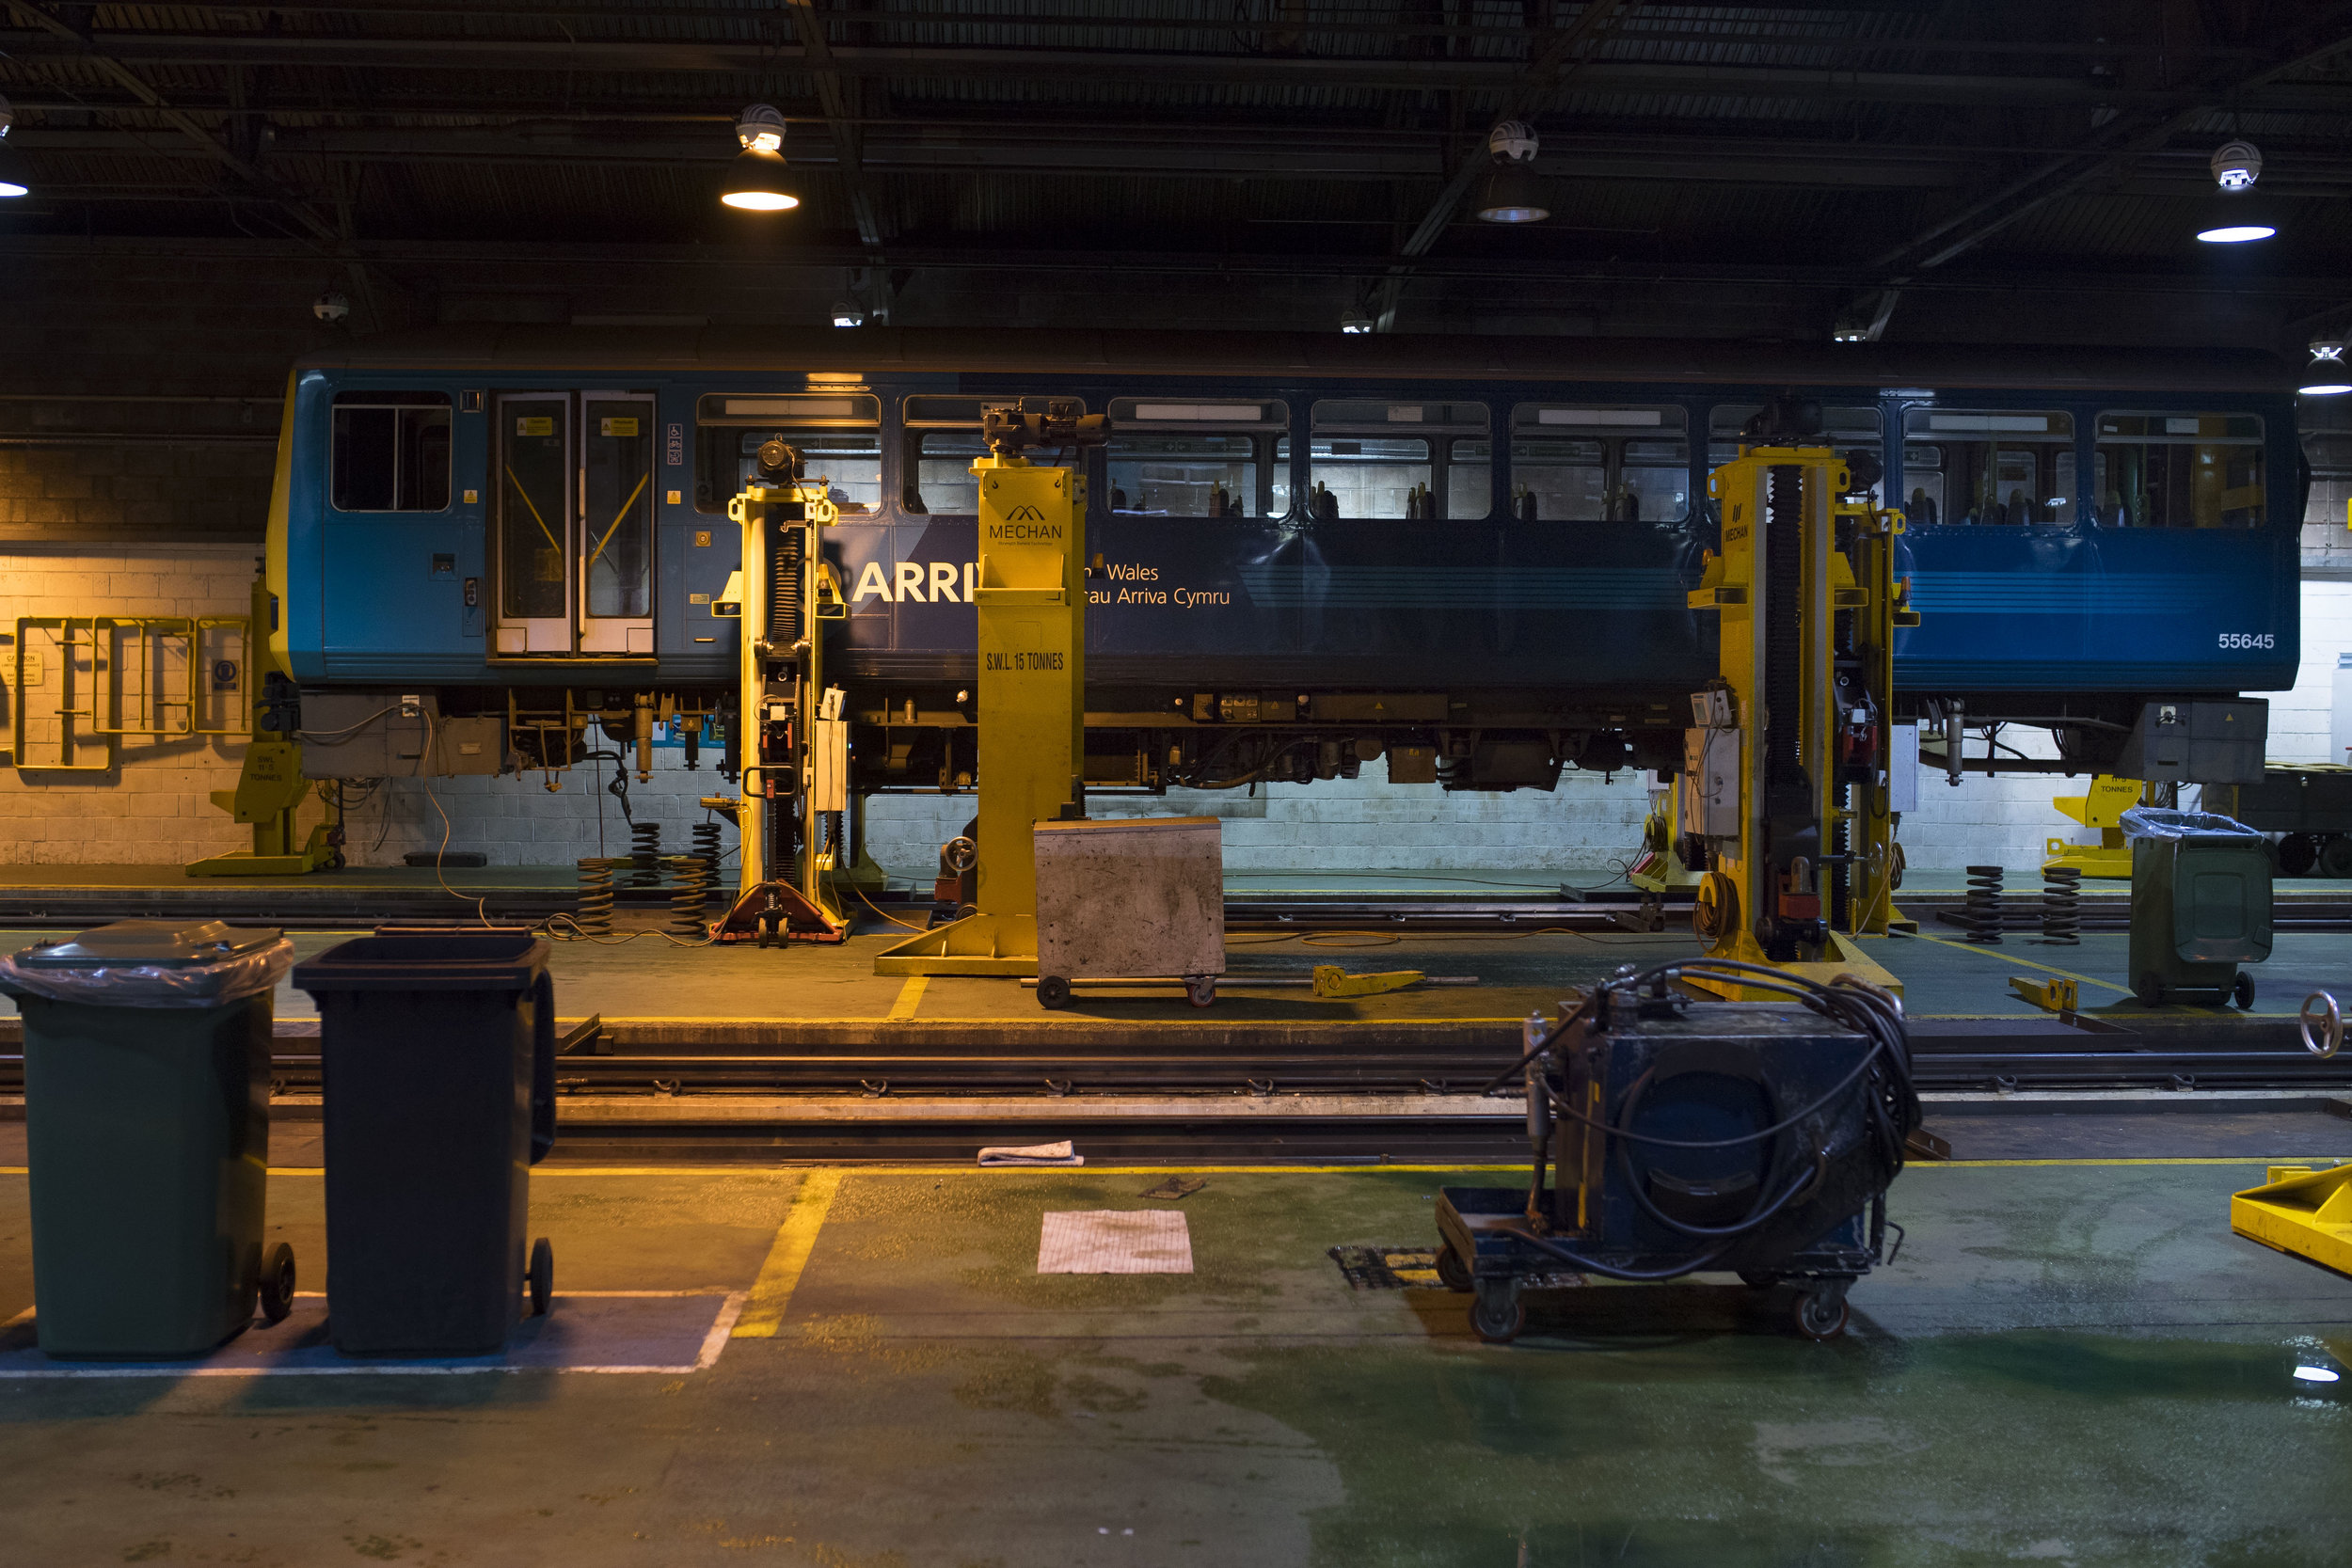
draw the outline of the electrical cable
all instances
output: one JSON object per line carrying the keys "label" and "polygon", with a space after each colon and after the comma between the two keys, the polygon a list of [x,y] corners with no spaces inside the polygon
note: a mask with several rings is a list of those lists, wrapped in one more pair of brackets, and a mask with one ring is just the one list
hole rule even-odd
{"label": "electrical cable", "polygon": [[328,743],[339,737],[347,736],[396,711],[400,705],[395,704],[387,706],[351,724],[328,731],[296,730],[294,737],[300,740]]}

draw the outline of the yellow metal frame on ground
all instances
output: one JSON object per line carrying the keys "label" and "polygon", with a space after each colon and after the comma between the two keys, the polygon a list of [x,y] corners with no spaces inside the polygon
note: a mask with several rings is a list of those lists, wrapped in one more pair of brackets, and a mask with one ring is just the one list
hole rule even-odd
{"label": "yellow metal frame on ground", "polygon": [[2241,1236],[2352,1276],[2352,1163],[2323,1169],[2298,1165],[2271,1165],[2265,1184],[2233,1195],[2230,1212],[2232,1230]]}

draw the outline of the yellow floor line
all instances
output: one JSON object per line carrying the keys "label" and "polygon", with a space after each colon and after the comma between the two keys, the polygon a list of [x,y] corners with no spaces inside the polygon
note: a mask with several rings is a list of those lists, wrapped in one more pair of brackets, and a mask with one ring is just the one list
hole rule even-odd
{"label": "yellow floor line", "polygon": [[1971,944],[1915,933],[1910,940],[1930,942],[1961,951],[1976,953],[2003,959],[2006,963],[2022,965],[2128,995],[2133,995],[2130,988],[2028,959],[1996,950],[1988,944]]}
{"label": "yellow floor line", "polygon": [[836,1169],[812,1170],[804,1179],[732,1332],[732,1338],[771,1338],[777,1335],[790,1300],[804,1269],[844,1173]]}
{"label": "yellow floor line", "polygon": [[886,1021],[906,1021],[914,1019],[928,988],[928,976],[914,975],[907,977],[886,1016]]}

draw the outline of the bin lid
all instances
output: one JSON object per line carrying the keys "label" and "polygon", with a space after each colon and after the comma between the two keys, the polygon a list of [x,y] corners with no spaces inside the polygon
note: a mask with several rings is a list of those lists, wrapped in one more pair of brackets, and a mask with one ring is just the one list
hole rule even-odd
{"label": "bin lid", "polygon": [[18,964],[33,968],[90,968],[128,964],[154,967],[210,965],[278,942],[283,934],[279,928],[233,927],[221,921],[126,920],[86,930],[65,942],[40,943],[16,955]]}
{"label": "bin lid", "polygon": [[349,940],[294,967],[293,985],[314,995],[324,992],[373,990],[529,990],[548,965],[552,945],[526,927],[429,929],[403,933],[386,932]]}

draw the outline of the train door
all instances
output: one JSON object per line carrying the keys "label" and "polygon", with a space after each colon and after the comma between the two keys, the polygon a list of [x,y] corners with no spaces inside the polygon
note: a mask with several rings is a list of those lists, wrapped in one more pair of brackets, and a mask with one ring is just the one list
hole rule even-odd
{"label": "train door", "polygon": [[652,655],[655,647],[652,615],[654,548],[654,403],[652,397],[592,391],[581,396],[580,495],[582,514],[577,546],[578,567],[576,591],[578,647],[582,654]]}
{"label": "train door", "polygon": [[496,488],[498,611],[494,646],[499,656],[650,655],[654,652],[652,611],[653,562],[653,399],[636,393],[511,392],[499,398]]}

